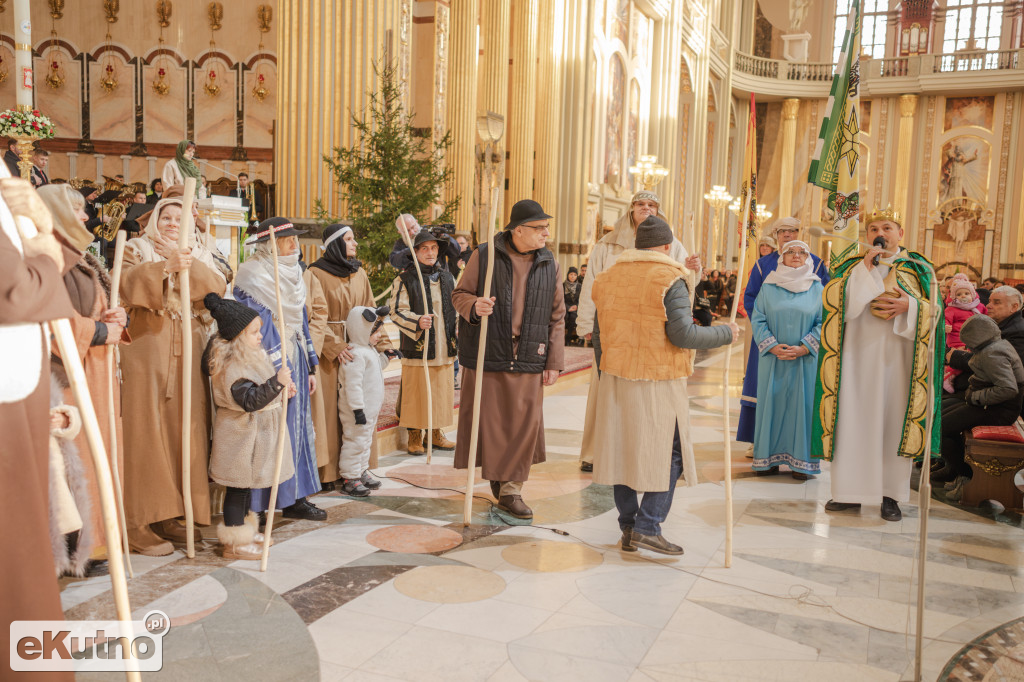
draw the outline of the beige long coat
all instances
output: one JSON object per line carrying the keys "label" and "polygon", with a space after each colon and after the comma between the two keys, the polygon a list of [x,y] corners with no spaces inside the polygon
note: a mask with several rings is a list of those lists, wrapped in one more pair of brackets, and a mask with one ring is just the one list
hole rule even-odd
{"label": "beige long coat", "polygon": [[[315,352],[319,357],[322,351],[327,330],[328,308],[322,285],[312,273],[313,269],[307,268],[303,274],[303,280],[306,287],[306,307],[310,336]],[[317,389],[310,397],[311,414],[315,436],[315,449],[318,468],[326,466],[329,460],[328,451],[326,417],[324,403],[324,386],[322,369],[317,376]]]}
{"label": "beige long coat", "polygon": [[[167,307],[180,308],[177,289],[171,291],[164,273],[164,261],[144,262],[136,251],[130,248],[125,251],[120,291],[122,302],[130,318],[128,330],[134,342],[122,350],[122,399],[126,406],[123,422],[125,450],[124,489],[126,519],[129,529],[183,516],[181,445],[182,405],[182,330],[180,314],[167,313]],[[190,269],[192,329],[191,474],[192,506],[196,523],[210,524],[208,469],[210,406],[200,366],[208,335],[196,317],[205,310],[202,300],[207,293],[223,293],[227,284],[220,274],[196,259]]]}
{"label": "beige long coat", "polygon": [[[338,356],[348,345],[345,339],[345,320],[354,306],[375,306],[372,289],[365,270],[361,269],[348,277],[340,278],[312,265],[309,270],[322,286],[328,312],[323,344],[319,354],[319,382],[321,387],[318,392],[322,392],[326,428],[327,464],[320,467],[321,482],[332,482],[339,479],[339,461],[341,438],[341,425],[338,410],[339,363]],[[380,351],[391,348],[390,343],[385,337],[376,349]]]}

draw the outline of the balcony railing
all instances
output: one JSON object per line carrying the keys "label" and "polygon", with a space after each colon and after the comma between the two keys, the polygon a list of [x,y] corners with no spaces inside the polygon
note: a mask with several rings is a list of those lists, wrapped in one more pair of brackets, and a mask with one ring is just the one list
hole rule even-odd
{"label": "balcony railing", "polygon": [[934,55],[933,73],[937,73],[1016,69],[1021,68],[1020,50],[1001,50],[999,51],[976,51],[938,54]]}
{"label": "balcony railing", "polygon": [[[861,75],[866,80],[900,78],[917,78],[925,74],[937,74],[986,71],[1024,70],[1024,49],[984,51],[921,55],[861,60]],[[832,63],[799,63],[760,57],[736,52],[735,71],[757,77],[786,82],[831,82],[835,67]]]}

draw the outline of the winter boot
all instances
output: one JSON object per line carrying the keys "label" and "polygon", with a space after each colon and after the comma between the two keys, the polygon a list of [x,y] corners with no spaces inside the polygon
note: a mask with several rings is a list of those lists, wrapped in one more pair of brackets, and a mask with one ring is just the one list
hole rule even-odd
{"label": "winter boot", "polygon": [[432,445],[434,449],[447,450],[454,450],[456,443],[447,439],[441,429],[434,429],[432,432]]}
{"label": "winter boot", "polygon": [[223,522],[217,525],[217,536],[220,543],[220,553],[223,558],[234,560],[261,560],[262,546],[255,544],[255,528],[247,522],[239,526],[226,526]]}
{"label": "winter boot", "polygon": [[[264,539],[264,535],[260,527],[265,524],[265,519],[261,525],[261,519],[257,513],[250,511],[244,519],[244,524],[251,526],[254,530],[255,536],[254,534],[253,542],[261,547],[261,552]],[[270,547],[275,544],[273,539],[270,540]]]}
{"label": "winter boot", "polygon": [[408,429],[408,439],[407,452],[411,455],[421,455],[425,454],[425,449],[422,440],[422,432],[418,429]]}

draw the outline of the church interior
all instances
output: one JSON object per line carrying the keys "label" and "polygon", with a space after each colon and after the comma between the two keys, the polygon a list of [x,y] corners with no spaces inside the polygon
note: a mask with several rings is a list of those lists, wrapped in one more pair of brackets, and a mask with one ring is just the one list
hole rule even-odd
{"label": "church interior", "polygon": [[[748,149],[756,149],[756,235],[782,217],[797,217],[813,253],[825,259],[834,247],[829,192],[807,181],[853,3],[862,19],[856,135],[861,208],[890,207],[902,217],[905,246],[931,259],[939,279],[961,273],[977,284],[990,277],[1012,288],[1024,277],[1024,0],[177,0],[0,0],[0,109],[13,109],[24,78],[34,79],[32,107],[51,119],[56,134],[40,142],[50,180],[107,187],[151,186],[182,140],[195,141],[197,164],[214,197],[236,189],[238,173],[247,172],[263,219],[277,215],[306,230],[298,242],[307,263],[320,258],[324,215],[345,220],[351,207],[328,162],[359,143],[385,64],[393,68],[401,114],[428,148],[440,145],[446,179],[424,224],[441,215],[472,245],[491,239],[521,199],[535,199],[552,217],[548,246],[563,271],[586,265],[596,244],[629,211],[635,191],[650,188],[679,241],[711,272],[744,268],[741,200]],[[384,487],[361,499],[330,488],[312,498],[327,521],[278,519],[268,566],[218,556],[214,528],[205,525],[193,559],[179,545],[166,557],[132,555],[127,594],[135,619],[157,609],[169,615],[162,671],[142,675],[155,680],[491,681],[578,680],[636,682],[698,680],[1010,680],[1024,677],[1024,446],[1005,462],[1016,491],[1005,504],[953,502],[938,486],[928,513],[925,584],[919,593],[921,521],[916,491],[896,524],[868,515],[828,515],[829,469],[807,481],[758,477],[722,418],[737,419],[751,327],[741,320],[744,335],[731,346],[698,352],[687,395],[698,486],[679,488],[664,528],[686,549],[680,558],[621,552],[613,491],[579,468],[589,385],[596,373],[592,348],[566,347],[566,368],[542,400],[546,461],[534,466],[521,494],[534,510],[532,524],[500,514],[478,474],[469,525],[462,523],[466,478],[447,451],[435,451],[431,462],[410,454],[395,408],[402,367],[396,359],[384,370],[386,400],[375,434],[373,469]],[[110,574],[60,578],[60,604],[68,621],[117,618]],[[25,72],[15,18],[18,8],[31,19],[30,68]],[[726,568],[726,480],[731,481],[732,563]],[[78,672],[77,680],[121,680],[125,673]],[[222,251],[239,264],[237,224]],[[219,515],[224,490],[211,483],[212,514]]]}

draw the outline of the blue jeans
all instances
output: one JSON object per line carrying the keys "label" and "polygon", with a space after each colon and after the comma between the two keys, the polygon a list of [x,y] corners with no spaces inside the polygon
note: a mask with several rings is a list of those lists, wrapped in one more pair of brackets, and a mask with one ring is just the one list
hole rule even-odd
{"label": "blue jeans", "polygon": [[668,491],[656,492],[644,492],[642,499],[638,503],[638,492],[625,485],[613,485],[613,492],[615,504],[619,512],[618,520],[621,529],[631,528],[637,533],[656,537],[661,534],[661,524],[667,517],[672,504],[676,483],[682,472],[682,456],[678,424],[675,431],[672,452],[669,486]]}

